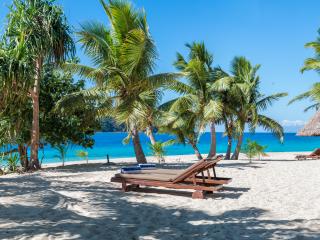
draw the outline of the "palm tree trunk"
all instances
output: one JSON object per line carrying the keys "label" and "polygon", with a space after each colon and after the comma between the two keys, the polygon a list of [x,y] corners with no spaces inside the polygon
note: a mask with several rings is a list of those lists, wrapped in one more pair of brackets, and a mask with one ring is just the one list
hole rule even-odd
{"label": "palm tree trunk", "polygon": [[228,139],[227,148],[225,159],[228,160],[231,158],[232,142],[232,136],[229,132],[227,135]]}
{"label": "palm tree trunk", "polygon": [[148,134],[148,135],[150,139],[151,144],[154,145],[156,144],[156,142],[153,132],[153,127],[150,125],[147,130]]}
{"label": "palm tree trunk", "polygon": [[39,96],[40,84],[41,74],[42,60],[40,57],[36,62],[36,72],[34,84],[33,88],[31,91],[32,102],[33,108],[33,119],[32,123],[31,140],[31,157],[30,168],[33,169],[39,169],[41,168],[38,157],[39,141],[40,130],[39,127]]}
{"label": "palm tree trunk", "polygon": [[196,144],[195,143],[191,143],[191,145],[195,152],[195,154],[198,159],[198,160],[202,160],[203,158]]}
{"label": "palm tree trunk", "polygon": [[243,140],[243,131],[238,138],[238,140],[236,148],[234,153],[232,157],[232,159],[237,160],[238,160],[242,144]]}
{"label": "palm tree trunk", "polygon": [[25,145],[21,144],[18,145],[18,150],[20,158],[20,161],[21,165],[25,171],[28,170],[28,162],[27,151],[27,147]]}
{"label": "palm tree trunk", "polygon": [[141,145],[139,134],[138,130],[135,127],[132,131],[132,137],[134,149],[136,157],[138,163],[147,163],[147,161]]}
{"label": "palm tree trunk", "polygon": [[213,120],[211,123],[211,129],[210,127],[211,133],[211,141],[210,148],[208,156],[208,158],[211,158],[215,156],[216,154],[216,134],[215,123]]}

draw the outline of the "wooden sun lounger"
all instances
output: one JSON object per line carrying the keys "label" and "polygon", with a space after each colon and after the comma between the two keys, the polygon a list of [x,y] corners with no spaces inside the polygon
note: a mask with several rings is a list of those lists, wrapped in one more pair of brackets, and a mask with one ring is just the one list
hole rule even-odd
{"label": "wooden sun lounger", "polygon": [[231,178],[220,178],[216,176],[215,167],[218,162],[224,157],[218,155],[216,159],[204,159],[199,161],[188,168],[184,170],[163,169],[147,170],[143,170],[142,173],[132,174],[116,174],[111,180],[111,182],[118,182],[122,183],[122,190],[126,192],[131,190],[132,188],[137,187],[141,185],[146,186],[161,187],[177,189],[188,189],[195,190],[192,195],[192,198],[197,198],[204,199],[206,192],[213,192],[218,190],[222,188],[222,184],[226,184],[231,182]]}
{"label": "wooden sun lounger", "polygon": [[298,160],[305,160],[309,159],[314,160],[320,159],[320,148],[316,148],[318,149],[315,149],[312,153],[304,155],[297,155],[296,158]]}

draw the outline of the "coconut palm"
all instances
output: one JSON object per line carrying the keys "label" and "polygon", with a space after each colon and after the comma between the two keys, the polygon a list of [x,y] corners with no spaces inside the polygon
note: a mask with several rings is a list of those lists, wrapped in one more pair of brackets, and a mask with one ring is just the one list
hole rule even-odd
{"label": "coconut palm", "polygon": [[[309,48],[313,48],[315,52],[315,57],[311,58],[308,58],[305,60],[303,68],[302,67],[301,72],[303,72],[307,70],[317,70],[317,72],[320,68],[320,37],[319,37],[315,40],[317,41],[310,42],[306,44],[305,43],[305,47]],[[318,34],[320,34],[320,28],[318,31]]]}
{"label": "coconut palm", "polygon": [[165,161],[164,157],[166,153],[166,152],[165,148],[174,144],[175,142],[175,140],[173,139],[169,140],[166,140],[168,141],[162,142],[158,141],[152,144],[150,144],[150,148],[151,150],[153,155],[157,158],[159,163],[163,162]]}
{"label": "coconut palm", "polygon": [[70,35],[70,30],[65,17],[61,8],[55,5],[53,1],[49,0],[14,0],[8,18],[8,26],[5,35],[14,44],[23,44],[28,50],[29,55],[33,58],[33,63],[32,65],[34,69],[33,85],[30,89],[30,95],[32,99],[33,115],[31,138],[31,168],[35,169],[39,169],[40,165],[38,157],[39,139],[40,135],[39,122],[39,93],[41,84],[43,64],[47,62],[53,62],[58,63],[63,61],[71,55],[73,55],[75,49],[73,40]]}
{"label": "coconut palm", "polygon": [[168,132],[176,136],[176,140],[178,143],[187,144],[191,145],[194,151],[196,156],[199,160],[203,159],[202,155],[199,150],[197,144],[201,134],[202,128],[201,123],[199,120],[198,115],[194,112],[189,110],[183,111],[174,111],[174,109],[169,109],[171,110],[162,114],[161,120],[162,124],[159,130],[161,132],[168,133]]}
{"label": "coconut palm", "polygon": [[228,138],[227,143],[227,149],[225,159],[230,159],[231,157],[232,144],[234,136],[235,128],[235,116],[237,112],[235,107],[238,103],[236,98],[232,95],[231,88],[231,84],[233,80],[228,73],[219,67],[215,67],[213,73],[214,71],[214,78],[215,80],[211,87],[211,91],[213,91],[216,93],[215,96],[220,102],[222,106],[222,117],[216,122],[225,126],[225,134]]}
{"label": "coconut palm", "polygon": [[237,104],[235,105],[233,110],[235,119],[235,121],[232,127],[234,128],[234,133],[237,137],[237,143],[232,159],[238,159],[243,140],[243,136],[246,124],[248,125],[250,131],[254,132],[257,126],[261,126],[266,130],[270,131],[276,135],[283,142],[283,129],[281,125],[274,120],[262,114],[261,111],[265,111],[273,102],[278,100],[278,99],[287,95],[286,93],[279,93],[268,96],[266,96],[259,91],[260,83],[260,79],[257,75],[260,65],[252,66],[250,62],[244,57],[235,57],[232,64],[231,76],[224,77],[215,83],[215,88],[225,89]]}
{"label": "coconut palm", "polygon": [[135,154],[138,162],[142,163],[146,162],[145,155],[141,146],[139,132],[152,127],[153,115],[151,112],[160,101],[162,93],[158,90],[165,85],[163,84],[176,78],[178,74],[166,73],[154,74],[155,61],[157,56],[156,48],[153,40],[149,32],[145,12],[134,9],[131,4],[123,1],[112,1],[108,4],[101,0],[101,3],[111,24],[110,29],[102,24],[94,22],[88,22],[82,25],[81,29],[78,33],[79,39],[86,55],[90,57],[94,66],[92,67],[72,63],[64,65],[66,68],[83,77],[93,80],[97,85],[93,88],[72,96],[72,101],[76,102],[80,99],[81,104],[88,99],[93,99],[98,97],[99,101],[103,101],[102,107],[97,110],[98,116],[103,117],[109,116],[114,118],[118,124],[124,124],[128,132],[128,137],[132,138]]}
{"label": "coconut palm", "polygon": [[[308,99],[315,103],[309,106],[304,110],[307,111],[313,109],[319,110],[320,104],[320,83],[315,83],[310,89],[310,90],[303,93],[297,96],[288,103],[291,104],[296,101],[299,101],[304,99]],[[319,72],[320,66],[320,38],[318,37],[316,41],[307,43],[305,46],[309,48],[313,48],[315,52],[315,57],[313,58],[309,58],[305,60],[304,65],[301,70],[302,74],[304,71],[311,70],[315,70]],[[320,35],[320,30],[318,32]]]}
{"label": "coconut palm", "polygon": [[308,99],[315,103],[313,103],[313,104],[304,109],[305,112],[309,110],[314,109],[318,111],[320,107],[320,83],[315,83],[311,88],[311,89],[297,96],[290,101],[289,104],[291,104],[297,101],[303,100],[304,99]]}
{"label": "coconut palm", "polygon": [[252,163],[252,159],[257,156],[259,157],[259,160],[261,160],[261,156],[268,156],[265,152],[265,148],[266,150],[267,146],[260,145],[257,141],[252,141],[249,139],[247,139],[247,142],[243,149],[243,151],[249,159],[249,162]]}
{"label": "coconut palm", "polygon": [[[186,78],[187,82],[177,81],[173,83],[170,88],[183,95],[171,101],[171,106],[169,111],[173,112],[175,116],[179,116],[175,119],[190,125],[191,126],[184,126],[185,133],[189,136],[189,142],[194,149],[198,158],[201,159],[202,157],[197,148],[196,145],[201,133],[209,122],[211,125],[211,144],[208,157],[216,156],[216,137],[215,126],[216,120],[221,117],[221,104],[215,97],[215,93],[212,89],[212,85],[215,80],[212,66],[213,60],[213,56],[208,51],[203,43],[194,43],[185,45],[189,51],[188,58],[186,59],[179,53],[177,53],[177,59],[174,64],[178,70],[180,70]],[[189,128],[193,126],[196,128],[191,129]],[[190,115],[190,119],[185,119]]]}
{"label": "coconut palm", "polygon": [[69,143],[65,143],[67,144],[58,144],[52,147],[59,153],[55,155],[54,154],[54,158],[57,158],[61,160],[62,162],[62,166],[66,165],[65,164],[65,162],[67,155],[68,150],[70,146]]}

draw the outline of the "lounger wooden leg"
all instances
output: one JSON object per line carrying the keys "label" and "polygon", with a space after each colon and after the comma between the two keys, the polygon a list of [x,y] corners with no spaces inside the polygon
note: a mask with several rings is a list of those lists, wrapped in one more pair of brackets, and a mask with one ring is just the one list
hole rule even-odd
{"label": "lounger wooden leg", "polygon": [[130,189],[128,185],[127,187],[126,181],[122,181],[122,191],[124,192],[128,192]]}
{"label": "lounger wooden leg", "polygon": [[200,190],[193,192],[192,194],[192,198],[195,199],[204,199],[205,197],[205,191],[198,191]]}

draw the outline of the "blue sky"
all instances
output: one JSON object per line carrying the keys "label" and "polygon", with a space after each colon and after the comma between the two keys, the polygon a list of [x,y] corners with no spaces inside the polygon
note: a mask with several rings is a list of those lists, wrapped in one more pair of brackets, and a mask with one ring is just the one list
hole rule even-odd
{"label": "blue sky", "polygon": [[[303,110],[309,103],[305,101],[287,106],[288,101],[298,94],[309,89],[313,83],[319,80],[319,76],[313,72],[309,72],[302,75],[299,71],[305,58],[314,56],[312,50],[304,48],[305,43],[316,39],[317,31],[320,26],[320,1],[314,0],[263,0],[196,0],[136,0],[132,3],[137,7],[145,9],[151,32],[158,48],[159,56],[157,63],[157,72],[176,71],[172,65],[177,51],[185,53],[184,43],[195,41],[204,41],[207,46],[214,56],[214,64],[219,65],[226,70],[230,70],[230,63],[234,56],[245,56],[253,63],[262,65],[259,73],[262,82],[261,91],[268,95],[277,92],[288,92],[289,96],[278,102],[265,113],[286,125],[288,125],[287,129],[291,129],[290,125],[302,123],[312,116],[313,111],[304,114]],[[98,0],[57,0],[62,5],[69,20],[76,31],[80,24],[89,20],[94,20],[108,23],[105,15]],[[7,11],[6,6],[12,1],[2,0],[0,4],[0,20],[2,29]],[[79,51],[78,53],[82,62],[88,64],[88,59]],[[172,93],[166,93],[165,100],[173,97]]]}

